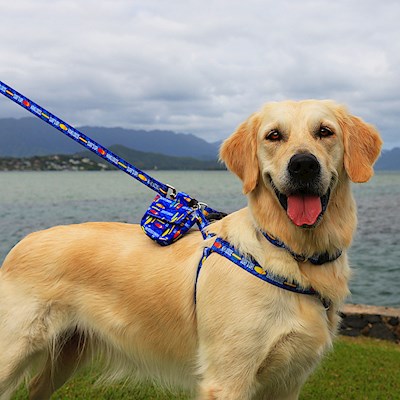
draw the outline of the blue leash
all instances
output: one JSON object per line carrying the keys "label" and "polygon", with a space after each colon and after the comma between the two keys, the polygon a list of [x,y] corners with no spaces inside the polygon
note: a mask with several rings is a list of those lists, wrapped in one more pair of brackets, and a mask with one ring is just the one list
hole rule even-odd
{"label": "blue leash", "polygon": [[[111,151],[84,134],[31,100],[0,80],[0,93],[45,122],[47,123],[95,154],[101,157],[108,162],[164,197],[174,199],[177,193],[176,189],[171,185],[162,183]],[[208,219],[219,219],[227,214],[213,209],[206,204],[193,199],[193,203],[200,205],[204,216]]]}
{"label": "blue leash", "polygon": [[172,186],[162,183],[134,166],[105,147],[96,142],[56,116],[1,81],[0,82],[0,92],[6,97],[10,99],[20,106],[47,123],[78,143],[116,167],[123,171],[156,192],[163,196],[167,196],[176,191]]}

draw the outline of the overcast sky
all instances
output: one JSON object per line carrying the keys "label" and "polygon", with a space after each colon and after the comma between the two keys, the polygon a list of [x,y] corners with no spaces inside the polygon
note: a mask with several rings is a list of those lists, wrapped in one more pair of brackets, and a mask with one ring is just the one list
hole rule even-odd
{"label": "overcast sky", "polygon": [[[400,0],[394,0],[239,0],[12,0],[0,0],[0,79],[72,125],[122,126],[128,128],[163,129],[195,134],[209,141],[226,138],[240,122],[266,102],[285,99],[330,98],[347,105],[351,112],[376,125],[383,135],[386,149],[400,145]],[[26,117],[28,113],[4,98],[0,98],[0,117]]]}

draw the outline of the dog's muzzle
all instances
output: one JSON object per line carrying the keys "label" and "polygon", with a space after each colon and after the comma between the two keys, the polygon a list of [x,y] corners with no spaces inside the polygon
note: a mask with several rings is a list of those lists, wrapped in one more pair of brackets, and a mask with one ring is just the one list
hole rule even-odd
{"label": "dog's muzzle", "polygon": [[283,208],[285,209],[290,220],[297,226],[304,228],[312,228],[316,226],[321,219],[328,205],[330,194],[330,189],[324,193],[322,189],[321,174],[321,166],[318,160],[313,154],[307,153],[301,153],[293,155],[288,164],[288,178],[284,193],[279,191],[271,178],[271,182],[278,199]]}

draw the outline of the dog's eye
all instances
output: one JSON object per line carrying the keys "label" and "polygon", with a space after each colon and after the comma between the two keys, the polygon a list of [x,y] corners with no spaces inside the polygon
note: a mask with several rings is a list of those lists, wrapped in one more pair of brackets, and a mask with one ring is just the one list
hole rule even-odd
{"label": "dog's eye", "polygon": [[334,132],[329,128],[325,126],[321,126],[318,131],[318,136],[321,138],[332,136],[334,135]]}
{"label": "dog's eye", "polygon": [[272,141],[278,141],[282,139],[282,134],[278,131],[280,130],[273,129],[267,134],[266,139]]}

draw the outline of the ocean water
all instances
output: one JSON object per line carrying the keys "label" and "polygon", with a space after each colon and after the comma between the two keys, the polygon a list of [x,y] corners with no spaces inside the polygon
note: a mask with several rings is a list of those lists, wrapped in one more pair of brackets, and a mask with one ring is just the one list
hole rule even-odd
{"label": "ocean water", "polygon": [[[95,221],[117,221],[137,223],[156,194],[119,171],[113,172],[0,172],[0,262],[2,262],[9,250],[28,233],[56,225]],[[359,225],[350,253],[350,262],[355,272],[350,286],[352,294],[348,302],[400,307],[400,173],[378,173],[370,182],[360,185],[352,185],[358,206]],[[228,172],[224,171],[158,171],[150,173],[163,182],[168,183],[217,209],[230,213],[246,205],[246,200],[241,193],[241,185],[238,179]]]}

